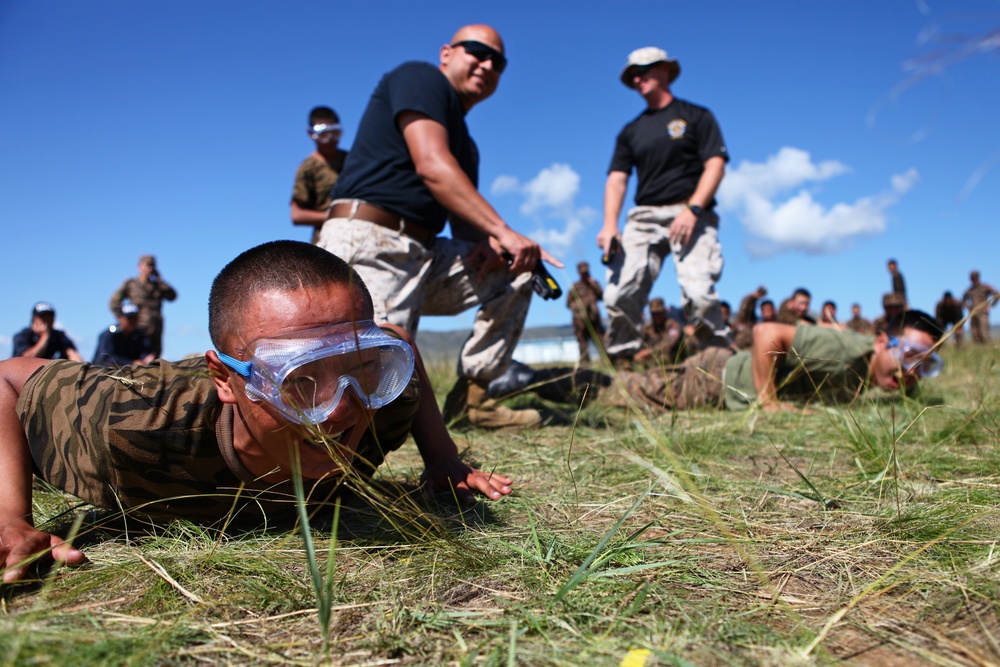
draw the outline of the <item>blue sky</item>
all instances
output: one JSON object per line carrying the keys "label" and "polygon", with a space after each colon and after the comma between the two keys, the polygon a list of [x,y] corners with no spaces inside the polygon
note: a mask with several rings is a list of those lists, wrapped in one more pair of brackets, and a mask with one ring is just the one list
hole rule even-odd
{"label": "blue sky", "polygon": [[[964,291],[970,268],[980,268],[987,283],[1000,282],[1000,131],[996,122],[1000,3],[994,0],[847,0],[839,2],[551,2],[457,3],[384,1],[376,3],[263,2],[6,0],[0,4],[0,213],[5,241],[0,271],[0,357],[9,355],[11,335],[26,326],[35,300],[54,302],[59,322],[89,359],[101,330],[112,322],[106,301],[144,253],[157,254],[162,275],[178,289],[179,300],[166,305],[165,357],[175,358],[207,349],[207,290],[217,270],[241,251],[270,239],[310,237],[289,222],[288,205],[294,170],[313,147],[305,132],[307,110],[320,103],[336,107],[346,127],[342,145],[349,148],[368,97],[381,75],[407,59],[436,60],[438,49],[465,22],[487,22],[501,30],[511,63],[494,96],[472,110],[467,120],[481,155],[480,189],[513,227],[540,240],[571,269],[583,258],[596,267],[603,186],[616,134],[644,105],[617,77],[630,49],[660,45],[683,65],[673,93],[714,110],[733,158],[720,197],[725,268],[719,291],[733,304],[762,282],[777,300],[804,284],[818,301],[834,299],[844,311],[855,300],[873,317],[890,283],[884,261],[898,258],[914,305],[930,310],[945,289]],[[564,303],[534,301],[528,326],[569,322]],[[472,315],[423,319],[423,330],[467,327]],[[669,267],[652,292],[676,304],[679,290]],[[565,287],[576,276],[556,271]]]}

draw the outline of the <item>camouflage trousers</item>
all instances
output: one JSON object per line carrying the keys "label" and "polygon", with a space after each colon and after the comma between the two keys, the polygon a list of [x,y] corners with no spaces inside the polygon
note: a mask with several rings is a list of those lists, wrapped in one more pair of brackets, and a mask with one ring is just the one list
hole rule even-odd
{"label": "camouflage trousers", "polygon": [[522,333],[532,294],[529,272],[515,276],[506,271],[493,271],[478,281],[479,267],[469,260],[476,243],[468,241],[438,237],[430,248],[404,234],[360,219],[332,218],[325,222],[319,236],[318,245],[347,261],[361,276],[372,295],[376,320],[395,324],[416,335],[421,315],[456,315],[478,305],[472,333],[461,349],[458,362],[458,376],[486,383],[500,375],[507,367]]}
{"label": "camouflage trousers", "polygon": [[721,408],[724,404],[724,371],[726,363],[735,353],[729,348],[719,347],[710,347],[678,364],[655,367],[643,373],[619,372],[620,382],[604,390],[609,398],[608,402],[617,405],[626,405],[641,398],[649,404],[663,409],[682,410],[704,407]]}
{"label": "camouflage trousers", "polygon": [[590,342],[593,340],[597,346],[599,351],[602,345],[600,338],[603,333],[603,326],[600,320],[589,320],[574,313],[572,320],[573,331],[579,345],[579,357],[580,361],[588,361],[590,356],[589,351]]}
{"label": "camouflage trousers", "polygon": [[683,204],[667,206],[642,206],[631,209],[621,238],[622,252],[618,253],[608,271],[604,298],[609,318],[606,349],[610,356],[631,356],[641,348],[640,334],[644,309],[667,254],[673,254],[678,283],[681,289],[681,304],[689,323],[702,323],[716,336],[728,339],[729,331],[723,318],[715,285],[721,276],[724,262],[718,235],[718,215],[706,210],[698,219],[688,246],[670,243],[668,234],[672,220],[687,207]]}

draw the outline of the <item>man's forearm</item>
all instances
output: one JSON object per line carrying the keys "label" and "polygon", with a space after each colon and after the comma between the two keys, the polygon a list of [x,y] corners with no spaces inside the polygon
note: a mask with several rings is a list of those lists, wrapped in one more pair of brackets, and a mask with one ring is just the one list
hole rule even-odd
{"label": "man's forearm", "polygon": [[628,174],[621,172],[611,172],[606,182],[603,206],[604,212],[604,229],[613,228],[617,229],[619,219],[627,190]]}
{"label": "man's forearm", "polygon": [[689,199],[689,203],[704,208],[708,207],[711,203],[723,178],[725,170],[725,159],[721,157],[714,157],[707,160],[694,192]]}

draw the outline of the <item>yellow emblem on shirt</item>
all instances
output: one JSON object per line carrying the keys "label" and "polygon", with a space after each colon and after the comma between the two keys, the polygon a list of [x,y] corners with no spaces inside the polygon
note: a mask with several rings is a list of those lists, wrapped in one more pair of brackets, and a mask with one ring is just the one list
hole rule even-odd
{"label": "yellow emblem on shirt", "polygon": [[673,139],[679,139],[685,136],[687,126],[687,122],[682,119],[676,119],[669,122],[666,127],[667,127],[668,135]]}

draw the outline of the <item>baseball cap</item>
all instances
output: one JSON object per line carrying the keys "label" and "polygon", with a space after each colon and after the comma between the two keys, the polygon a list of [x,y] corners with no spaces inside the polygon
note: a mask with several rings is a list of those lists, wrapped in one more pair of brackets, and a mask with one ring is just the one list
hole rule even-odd
{"label": "baseball cap", "polygon": [[649,303],[649,309],[650,313],[661,313],[666,311],[665,303],[662,298],[657,297],[652,299]]}
{"label": "baseball cap", "polygon": [[41,315],[47,313],[51,313],[54,315],[55,311],[54,306],[48,302],[40,301],[35,304],[33,308],[32,315]]}
{"label": "baseball cap", "polygon": [[123,316],[136,316],[139,314],[139,310],[138,306],[130,302],[126,302],[121,305],[120,311]]}
{"label": "baseball cap", "polygon": [[680,66],[678,61],[669,57],[666,51],[657,47],[644,47],[633,51],[627,57],[627,62],[620,75],[622,83],[630,88],[634,88],[631,70],[635,67],[640,67],[661,62],[667,63],[670,73],[670,82],[674,81],[680,74]]}

